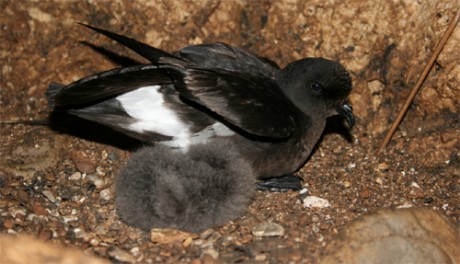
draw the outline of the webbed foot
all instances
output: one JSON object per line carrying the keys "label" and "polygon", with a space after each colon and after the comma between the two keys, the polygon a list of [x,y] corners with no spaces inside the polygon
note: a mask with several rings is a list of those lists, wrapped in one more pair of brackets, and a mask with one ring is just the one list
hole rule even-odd
{"label": "webbed foot", "polygon": [[297,191],[302,189],[301,183],[302,179],[299,177],[292,174],[288,174],[280,176],[261,179],[259,182],[256,182],[256,189],[259,190],[263,191],[280,192],[285,192],[291,190]]}

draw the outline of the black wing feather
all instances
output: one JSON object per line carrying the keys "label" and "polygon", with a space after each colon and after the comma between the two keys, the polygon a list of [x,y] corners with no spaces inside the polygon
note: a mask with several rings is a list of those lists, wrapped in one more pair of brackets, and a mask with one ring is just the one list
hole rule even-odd
{"label": "black wing feather", "polygon": [[160,58],[167,57],[173,58],[178,60],[182,60],[181,59],[171,54],[159,49],[155,48],[131,38],[121,35],[102,29],[81,23],[77,23],[84,26],[104,35],[109,38],[116,41],[121,44],[134,51],[143,57],[147,59],[156,65],[160,64],[159,62]]}
{"label": "black wing feather", "polygon": [[212,44],[193,45],[185,47],[178,52],[177,55],[186,60],[193,63],[197,68],[210,69],[222,69],[228,71],[246,73],[244,74],[259,77],[274,78],[275,73],[279,70],[278,64],[266,58],[261,57],[223,43],[210,43]]}
{"label": "black wing feather", "polygon": [[55,91],[60,87],[57,84],[51,84],[47,93],[49,102],[56,107],[66,107],[91,104],[129,92],[141,87],[152,85],[170,84],[171,80],[164,70],[152,65],[140,65],[129,67],[116,69],[89,76],[79,80],[66,86],[61,87],[59,91]]}
{"label": "black wing feather", "polygon": [[185,98],[201,105],[213,111],[232,124],[251,134],[264,137],[277,138],[285,138],[291,135],[295,128],[295,120],[289,100],[281,100],[285,97],[274,80],[263,78],[257,78],[223,70],[189,69],[183,70],[171,71],[170,75],[179,74],[181,77],[176,76],[175,80],[182,80],[176,83],[176,87],[181,95]]}
{"label": "black wing feather", "polygon": [[[74,109],[73,113],[82,116],[88,114],[83,110],[96,111],[93,106],[120,95],[142,87],[153,85],[174,85],[181,96],[184,100],[194,102],[212,111],[233,125],[253,135],[272,138],[287,138],[293,133],[296,123],[292,103],[286,99],[274,79],[274,75],[280,69],[274,62],[222,43],[206,44],[185,47],[174,55],[152,47],[133,39],[105,30],[82,24],[116,41],[138,53],[155,64],[134,66],[107,71],[87,77],[66,86],[51,84],[47,93],[48,99],[52,107]],[[209,124],[209,117],[201,112],[208,110],[199,108],[191,111],[192,105],[184,105],[186,114],[199,114],[204,123]],[[107,124],[112,122],[114,117],[123,119],[122,123],[128,123],[132,121],[118,114],[100,112]]]}

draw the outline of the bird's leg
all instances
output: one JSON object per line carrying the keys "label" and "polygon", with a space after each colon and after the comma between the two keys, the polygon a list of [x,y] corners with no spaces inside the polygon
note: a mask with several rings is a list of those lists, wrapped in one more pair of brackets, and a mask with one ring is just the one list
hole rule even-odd
{"label": "bird's leg", "polygon": [[264,178],[257,182],[256,183],[256,189],[258,190],[265,191],[280,192],[284,192],[290,190],[292,190],[297,191],[302,189],[301,183],[302,179],[299,177],[292,174],[287,174],[283,175],[274,177]]}

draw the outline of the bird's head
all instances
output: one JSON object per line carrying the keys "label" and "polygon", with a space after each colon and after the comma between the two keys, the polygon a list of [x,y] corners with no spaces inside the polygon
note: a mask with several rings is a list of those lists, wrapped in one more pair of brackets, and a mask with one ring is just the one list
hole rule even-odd
{"label": "bird's head", "polygon": [[340,63],[331,61],[323,58],[306,58],[289,64],[276,75],[276,81],[285,94],[301,112],[311,117],[321,117],[325,119],[330,116],[340,114],[346,119],[350,127],[354,126],[355,120],[352,109],[347,100],[349,94],[352,88],[352,84],[350,76],[346,70]]}

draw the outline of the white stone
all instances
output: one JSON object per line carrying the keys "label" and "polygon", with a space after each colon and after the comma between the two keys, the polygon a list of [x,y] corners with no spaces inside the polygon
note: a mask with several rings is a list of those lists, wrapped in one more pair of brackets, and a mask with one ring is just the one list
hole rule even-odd
{"label": "white stone", "polygon": [[304,207],[309,208],[322,208],[331,207],[331,205],[329,201],[325,199],[319,197],[313,196],[308,196],[303,199],[303,203]]}

